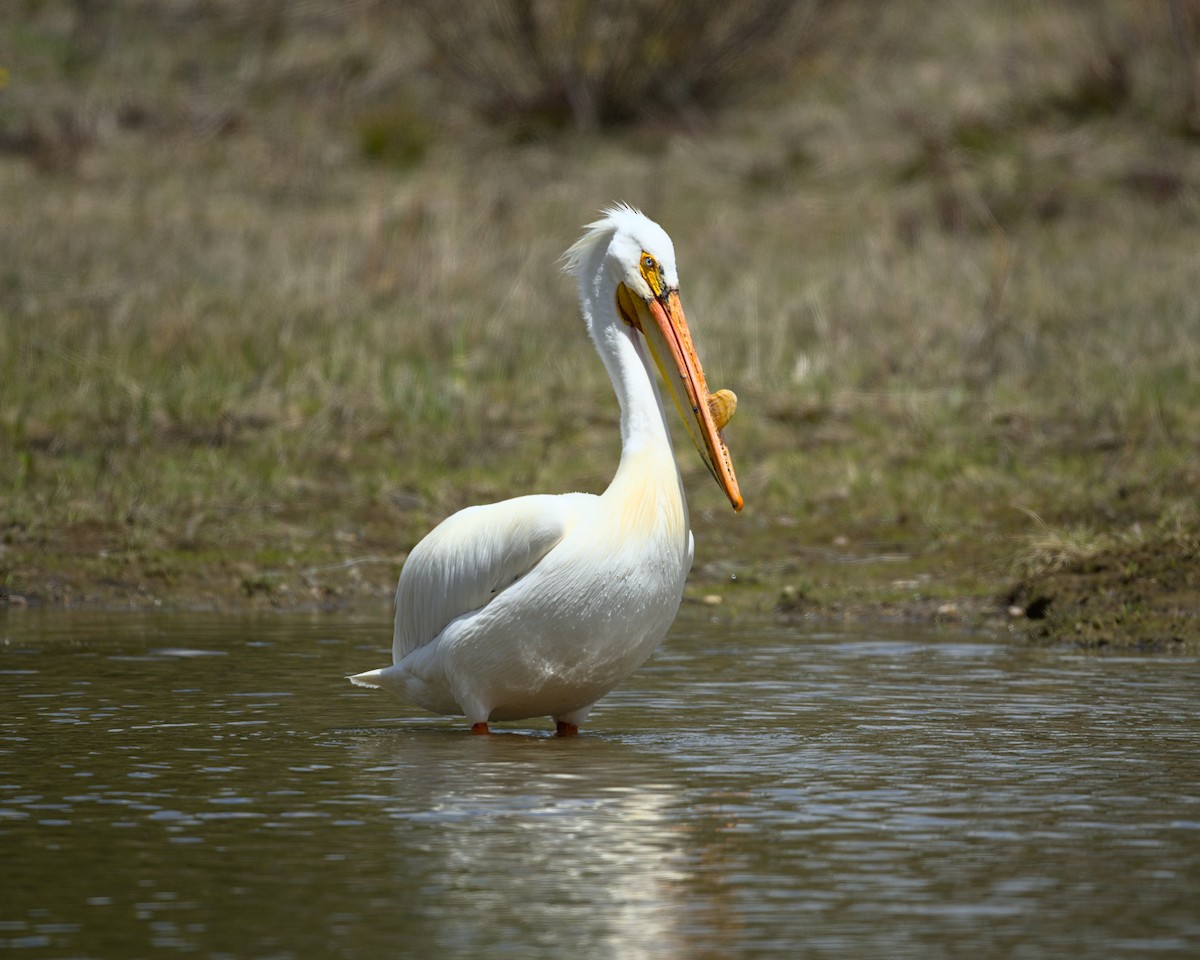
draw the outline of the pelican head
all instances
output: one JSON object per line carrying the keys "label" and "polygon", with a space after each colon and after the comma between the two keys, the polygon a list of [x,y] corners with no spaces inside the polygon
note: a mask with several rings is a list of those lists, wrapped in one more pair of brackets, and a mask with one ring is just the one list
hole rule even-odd
{"label": "pelican head", "polygon": [[603,219],[589,225],[585,234],[565,255],[566,269],[578,277],[582,299],[599,301],[599,307],[588,319],[590,332],[599,347],[604,335],[596,326],[612,324],[640,334],[672,398],[695,448],[737,512],[743,504],[730,453],[720,432],[733,415],[737,397],[728,389],[710,393],[681,304],[675,253],[671,239],[659,225],[632,207],[620,205],[605,209]]}

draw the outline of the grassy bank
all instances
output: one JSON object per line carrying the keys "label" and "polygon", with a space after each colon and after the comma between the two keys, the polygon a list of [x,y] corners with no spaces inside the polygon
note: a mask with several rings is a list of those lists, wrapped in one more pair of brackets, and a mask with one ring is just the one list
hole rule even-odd
{"label": "grassy bank", "polygon": [[600,206],[619,198],[644,208],[676,238],[686,308],[712,385],[736,389],[740,411],[728,431],[748,509],[733,517],[695,457],[680,447],[698,547],[689,600],[788,616],[905,615],[986,618],[1075,638],[1089,570],[1123,569],[1134,586],[1109,590],[1125,619],[1098,618],[1089,643],[1196,642],[1200,620],[1186,590],[1151,573],[1157,556],[1195,580],[1200,512],[1200,144],[1189,132],[1168,5],[1101,4],[897,3],[873,22],[833,22],[786,79],[713,111],[660,116],[601,132],[543,131],[479,118],[435,69],[412,21],[391,5],[258,7],[180,2],[114,5],[89,26],[82,5],[28,2],[0,39],[0,131],[0,541],[0,589],[9,601],[208,605],[387,602],[406,549],[437,520],[463,505],[534,491],[602,490],[616,463],[616,405],[556,259]]}

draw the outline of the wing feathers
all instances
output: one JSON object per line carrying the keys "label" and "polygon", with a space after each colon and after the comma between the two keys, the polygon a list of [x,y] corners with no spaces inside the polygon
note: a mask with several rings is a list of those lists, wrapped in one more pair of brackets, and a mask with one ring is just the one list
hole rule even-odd
{"label": "wing feathers", "polygon": [[412,550],[401,573],[397,589],[393,657],[396,662],[432,640],[455,618],[483,607],[506,588],[530,571],[563,539],[571,520],[571,496],[533,495],[487,505],[466,508],[443,521]]}

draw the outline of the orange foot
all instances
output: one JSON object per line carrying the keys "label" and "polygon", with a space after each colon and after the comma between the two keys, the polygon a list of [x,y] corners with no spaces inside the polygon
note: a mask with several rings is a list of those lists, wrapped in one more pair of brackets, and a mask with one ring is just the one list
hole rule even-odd
{"label": "orange foot", "polygon": [[574,737],[578,735],[579,729],[577,725],[568,723],[563,721],[556,721],[556,737]]}
{"label": "orange foot", "polygon": [[487,722],[477,722],[472,725],[471,732],[474,735],[488,736],[490,733]]}

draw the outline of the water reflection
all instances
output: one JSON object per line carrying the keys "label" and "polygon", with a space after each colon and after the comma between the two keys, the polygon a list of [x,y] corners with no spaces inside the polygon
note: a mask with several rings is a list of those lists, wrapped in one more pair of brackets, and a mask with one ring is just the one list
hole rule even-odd
{"label": "water reflection", "polygon": [[707,856],[697,842],[702,825],[682,822],[678,809],[685,787],[662,756],[619,743],[586,736],[586,742],[507,734],[486,740],[436,729],[356,737],[351,746],[364,792],[388,791],[389,842],[398,886],[413,891],[405,907],[415,922],[409,933],[438,953],[482,957],[503,945],[535,942],[559,956],[589,944],[588,955],[622,957],[694,957],[721,925],[721,899],[688,891],[692,859]]}

